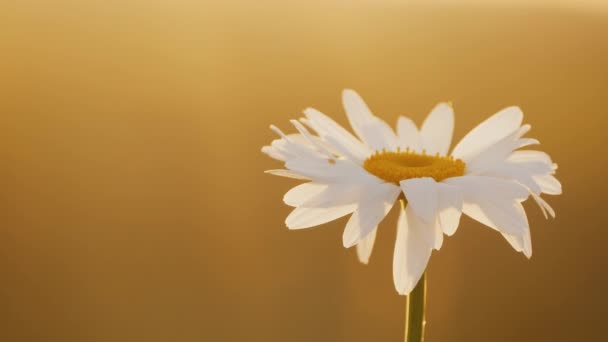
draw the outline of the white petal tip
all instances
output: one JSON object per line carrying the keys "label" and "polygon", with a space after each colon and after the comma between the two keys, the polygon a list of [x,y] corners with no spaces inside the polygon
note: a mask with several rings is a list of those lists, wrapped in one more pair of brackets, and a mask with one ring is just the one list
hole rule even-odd
{"label": "white petal tip", "polygon": [[274,125],[270,125],[269,128],[282,138],[288,140],[286,136],[278,127]]}
{"label": "white petal tip", "polygon": [[291,223],[288,224],[287,221],[285,224],[289,231],[290,230],[301,230],[306,228],[310,228],[310,226],[300,226],[294,225]]}
{"label": "white petal tip", "polygon": [[290,218],[289,217],[284,221],[285,225],[289,230],[293,230],[302,229],[302,227],[300,227],[294,224]]}
{"label": "white petal tip", "polygon": [[396,289],[399,295],[404,296],[408,296],[414,288],[415,286],[415,284],[408,284],[407,286],[401,289],[400,289],[396,287]]}
{"label": "white petal tip", "polygon": [[359,242],[359,238],[358,234],[349,233],[349,229],[346,229],[342,237],[343,246],[346,248],[350,248],[358,244]]}
{"label": "white petal tip", "polygon": [[453,105],[451,101],[445,101],[437,104],[436,108],[446,107],[444,108],[448,109],[453,109]]}
{"label": "white petal tip", "polygon": [[346,248],[350,248],[356,245],[357,243],[356,239],[355,241],[347,240],[343,239],[343,246]]}
{"label": "white petal tip", "polygon": [[357,251],[356,251],[358,259],[360,263],[365,265],[369,264],[369,262],[371,255],[371,250],[366,252],[366,251],[363,250],[362,246],[366,245],[365,244],[363,241],[362,243],[364,243],[363,245],[359,244],[357,246]]}
{"label": "white petal tip", "polygon": [[342,95],[343,97],[346,96],[356,95],[357,94],[354,90],[349,88],[345,88],[344,90],[343,88]]}
{"label": "white petal tip", "polygon": [[527,246],[525,246],[523,251],[522,252],[524,255],[528,260],[531,259],[532,255],[532,249],[530,245],[528,243]]}
{"label": "white petal tip", "polygon": [[360,258],[359,259],[360,263],[364,265],[368,265],[369,263],[369,259],[365,260],[364,260]]}
{"label": "white petal tip", "polygon": [[501,112],[506,113],[503,115],[509,115],[517,117],[521,117],[523,120],[523,113],[522,109],[518,106],[509,106],[500,111],[499,113]]}

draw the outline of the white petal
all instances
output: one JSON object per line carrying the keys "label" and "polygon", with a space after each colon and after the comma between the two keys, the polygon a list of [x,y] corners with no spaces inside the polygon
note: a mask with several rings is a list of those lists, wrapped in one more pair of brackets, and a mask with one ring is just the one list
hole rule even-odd
{"label": "white petal", "polygon": [[534,179],[541,188],[541,192],[551,195],[558,195],[562,193],[562,189],[561,184],[554,176],[550,175],[546,175],[542,176],[533,176]]}
{"label": "white petal", "polygon": [[281,161],[285,161],[287,157],[282,153],[271,146],[263,146],[261,150],[261,151],[269,156],[274,159]]}
{"label": "white petal", "polygon": [[541,188],[534,179],[534,174],[530,171],[525,168],[515,164],[504,162],[505,163],[500,163],[491,170],[480,173],[480,175],[489,176],[511,180],[514,180],[522,184],[535,193],[541,193]]}
{"label": "white petal", "polygon": [[382,150],[383,148],[389,150],[395,150],[397,146],[397,139],[395,134],[389,125],[385,122],[372,114],[368,107],[361,97],[353,90],[347,89],[343,91],[342,99],[344,107],[350,123],[356,134],[360,137],[362,141],[375,150]]}
{"label": "white petal", "polygon": [[291,142],[292,142],[305,147],[309,149],[310,150],[314,146],[311,140],[300,133],[294,133],[292,134],[287,134],[285,138]]}
{"label": "white petal", "polygon": [[503,233],[502,235],[513,248],[518,252],[519,252],[523,253],[526,257],[530,258],[532,254],[531,249],[530,247],[527,251],[525,246],[529,244],[530,244],[531,247],[531,241],[530,239],[523,236],[518,236],[506,234]]}
{"label": "white petal", "polygon": [[311,134],[299,121],[295,120],[289,120],[294,126],[307,141],[312,147],[321,153],[325,156],[332,159],[335,157],[332,152],[331,153],[325,145],[316,137]]}
{"label": "white petal", "polygon": [[551,174],[555,172],[554,164],[548,155],[544,153],[539,151],[524,150],[522,151],[516,151],[510,154],[507,159],[506,162],[510,164],[519,166],[529,171],[533,174]]}
{"label": "white petal", "polygon": [[429,242],[438,250],[440,249],[443,241],[443,235],[444,231],[448,234],[453,234],[458,226],[461,214],[462,206],[462,197],[458,188],[450,185],[435,182],[433,178],[416,178],[407,180],[401,182],[401,186],[408,202],[408,206],[412,211],[434,231],[434,235],[428,235],[433,238]]}
{"label": "white petal", "polygon": [[326,208],[309,208],[299,207],[294,209],[287,218],[285,222],[289,229],[299,229],[308,228],[326,223],[334,220],[351,213],[356,209],[356,204],[347,205],[338,207]]}
{"label": "white petal", "polygon": [[308,119],[307,123],[313,128],[322,139],[330,144],[332,148],[333,148],[343,155],[348,157],[357,162],[361,163],[368,157],[371,152],[367,147],[358,140],[349,132],[326,115],[312,108],[307,108],[304,113]]}
{"label": "white petal", "polygon": [[447,155],[451,143],[454,126],[454,113],[452,107],[446,103],[440,103],[434,108],[425,120],[421,128],[420,134],[423,148],[429,154],[439,153],[441,155]]}
{"label": "white petal", "polygon": [[353,246],[368,235],[381,221],[385,217],[392,207],[396,199],[400,192],[400,188],[391,183],[384,183],[376,186],[364,197],[359,202],[358,207],[349,220],[344,231],[343,238],[343,245],[348,248]]}
{"label": "white petal", "polygon": [[264,173],[289,178],[301,180],[310,180],[310,178],[305,177],[289,170],[279,169],[274,169],[272,170],[268,170],[264,171]]}
{"label": "white petal", "polygon": [[398,120],[397,127],[399,146],[402,148],[409,148],[417,152],[419,144],[419,133],[417,127],[414,122],[410,119],[402,116],[400,116]]}
{"label": "white petal", "polygon": [[547,219],[549,215],[554,219],[556,215],[554,210],[545,200],[541,198],[541,196],[531,192],[531,194],[535,201],[537,203],[546,219]]}
{"label": "white petal", "polygon": [[561,193],[561,184],[551,175],[555,172],[555,168],[548,155],[541,153],[519,153],[522,152],[539,152],[537,151],[515,151],[508,159],[491,170],[483,173],[485,175],[499,177],[514,180],[527,187],[531,195],[539,206],[546,219],[549,215],[555,218],[555,212],[547,202],[540,197],[543,192],[556,193]]}
{"label": "white petal", "polygon": [[453,235],[457,230],[462,212],[462,195],[457,187],[441,183],[437,183],[439,190],[439,200],[438,204],[439,214],[439,219],[442,231],[449,236]]}
{"label": "white petal", "polygon": [[311,156],[316,157],[320,155],[310,148],[311,146],[308,140],[300,134],[285,134],[275,126],[271,124],[270,128],[275,132],[280,135],[280,138],[273,140],[269,146],[264,146],[261,151],[268,154],[272,152],[280,155],[277,159],[284,161],[290,157],[301,156]]}
{"label": "white petal", "polygon": [[530,161],[546,163],[547,164],[552,165],[553,163],[550,157],[547,153],[541,151],[529,150],[518,151],[514,152],[510,155],[508,159],[515,162],[530,162]]}
{"label": "white petal", "polygon": [[543,202],[545,203],[540,196],[531,191],[530,193],[533,198],[538,205],[545,219],[548,219],[548,214],[546,209],[543,204]]}
{"label": "white petal", "polygon": [[[300,134],[295,134],[285,135],[280,129],[273,125],[269,127],[282,137],[282,138],[274,140],[271,144],[272,149],[282,155],[281,160],[286,160],[294,158],[319,159],[327,160],[326,156],[316,150],[309,140]],[[263,147],[262,151],[267,152]]]}
{"label": "white petal", "polygon": [[438,205],[438,188],[433,178],[424,177],[426,178],[413,178],[399,182],[408,202],[408,206],[424,221],[427,223],[431,223],[435,222]]}
{"label": "white petal", "polygon": [[486,225],[503,233],[520,236],[528,229],[527,219],[524,211],[519,210],[520,205],[529,195],[528,190],[524,187],[516,182],[489,177],[477,176],[464,176],[446,179],[444,182],[459,188],[463,197],[463,212],[472,218]]}
{"label": "white petal", "polygon": [[[531,237],[529,227],[521,234],[517,235],[513,235],[502,233],[503,237],[507,240],[516,251],[521,252],[528,258],[531,258],[532,254],[532,248]],[[517,208],[522,214],[525,218],[525,212],[523,207],[520,203]],[[527,217],[526,219],[526,226],[527,224]]]}
{"label": "white petal", "polygon": [[302,158],[291,158],[284,164],[288,169],[302,176],[313,179],[319,182],[328,183],[348,183],[353,184],[362,183],[366,183],[379,179],[370,174],[359,165],[349,160],[336,160],[332,162],[324,159]]}
{"label": "white petal", "polygon": [[309,197],[304,201],[300,203],[301,206],[308,207],[331,207],[344,205],[358,202],[369,194],[374,188],[380,184],[379,182],[375,182],[371,183],[334,183],[328,184],[325,188]]}
{"label": "white petal", "polygon": [[433,249],[438,250],[440,250],[442,246],[443,242],[443,231],[438,217],[434,225],[433,230],[434,234],[433,235]]}
{"label": "white petal", "polygon": [[429,239],[428,235],[433,233],[431,227],[418,219],[408,205],[408,209],[401,208],[398,224],[396,241],[393,260],[393,276],[395,288],[400,295],[408,295],[414,288],[420,279],[425,270],[431,255],[432,250],[432,246],[428,244]]}
{"label": "white petal", "polygon": [[[524,185],[533,193],[537,195],[545,191],[554,192],[561,192],[561,187],[558,181],[551,175],[555,173],[555,166],[550,157],[545,153],[538,151],[525,150],[523,151],[517,151],[510,153],[506,159],[499,161],[493,161],[493,165],[489,164],[477,174],[515,180]],[[545,209],[542,204],[543,212]]]}
{"label": "white petal", "polygon": [[[307,138],[300,134],[286,135],[276,127],[272,126],[270,127],[282,137],[273,141],[270,146],[265,146],[262,151],[277,159],[284,161],[286,167],[290,173],[289,175],[284,172],[281,174],[290,177],[309,179],[315,179],[319,175],[323,176],[328,174],[326,169],[331,167],[331,164],[337,164],[336,160],[319,151],[317,147]],[[361,167],[351,162],[343,161],[332,170],[338,171],[343,167],[349,167],[354,170],[360,170],[359,173],[366,173]]]}
{"label": "white petal", "polygon": [[509,107],[500,111],[480,124],[472,130],[457,144],[452,153],[453,156],[464,160],[470,160],[477,154],[517,130],[521,125],[523,118],[523,112],[517,107]]}
{"label": "white petal", "polygon": [[530,140],[520,139],[521,137],[530,127],[529,125],[525,125],[502,139],[488,146],[483,150],[472,156],[468,156],[463,158],[467,165],[467,173],[480,173],[488,170],[492,170],[496,165],[501,163],[508,159],[512,152],[530,142]]}
{"label": "white petal", "polygon": [[321,192],[328,187],[327,185],[310,182],[308,183],[304,183],[296,186],[291,189],[284,195],[283,199],[284,203],[290,206],[295,207],[299,206],[303,203]]}
{"label": "white petal", "polygon": [[357,244],[356,249],[358,258],[360,262],[364,264],[368,264],[373,248],[376,236],[377,230],[378,229],[374,229],[367,237],[363,239]]}
{"label": "white petal", "polygon": [[393,151],[397,150],[398,145],[398,141],[396,136],[391,127],[385,122],[379,119],[374,123],[366,125],[360,128],[362,133],[361,138],[366,144],[374,150],[379,151],[384,149],[389,151]]}
{"label": "white petal", "polygon": [[532,254],[532,249],[529,226],[525,211],[521,203],[528,195],[528,190],[518,183],[491,177],[473,176],[466,176],[447,179],[446,183],[459,187],[463,195],[463,212],[472,218],[500,232],[516,251],[522,252],[529,258]]}

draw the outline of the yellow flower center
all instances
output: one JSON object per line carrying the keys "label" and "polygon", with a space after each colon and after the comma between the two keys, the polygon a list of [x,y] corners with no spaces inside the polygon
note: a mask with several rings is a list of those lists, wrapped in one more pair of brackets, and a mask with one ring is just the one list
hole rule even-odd
{"label": "yellow flower center", "polygon": [[454,158],[450,156],[428,155],[424,152],[422,154],[411,151],[408,148],[406,151],[390,152],[385,151],[377,152],[365,160],[363,165],[366,170],[377,177],[396,184],[403,180],[414,178],[431,177],[436,181],[440,181],[447,178],[460,176],[464,175],[465,168],[465,164],[462,160]]}

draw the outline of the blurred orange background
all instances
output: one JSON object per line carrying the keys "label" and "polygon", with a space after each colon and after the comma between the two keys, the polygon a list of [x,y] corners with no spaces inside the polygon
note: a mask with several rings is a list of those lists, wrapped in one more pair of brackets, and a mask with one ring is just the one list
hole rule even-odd
{"label": "blurred orange background", "polygon": [[286,129],[305,107],[312,106],[346,124],[339,94],[344,87],[357,89],[377,115],[394,124],[399,115],[409,115],[419,124],[438,101],[452,100],[456,111],[455,141],[492,113],[509,105],[521,105],[535,137],[560,165],[557,176],[563,182],[564,196],[547,198],[557,212],[557,219],[545,221],[535,204],[527,203],[535,253],[530,261],[513,250],[499,234],[467,218],[458,231],[431,260],[429,271],[427,341],[599,341],[605,339],[603,320],[608,316],[607,213],[602,201],[608,191],[607,170],[608,13],[604,1],[493,4],[477,1],[428,5],[395,1],[217,2],[157,1],[18,1],[0,4],[0,157],[0,341],[402,341],[405,299],[394,291],[391,270],[396,217],[393,211],[382,225],[370,265],[359,265],[354,251],[342,248],[341,235],[345,218],[312,230],[289,232],[282,223],[290,210],[282,202],[282,194],[298,182],[265,175],[261,171],[281,166],[259,151],[276,136],[267,127],[272,123]]}

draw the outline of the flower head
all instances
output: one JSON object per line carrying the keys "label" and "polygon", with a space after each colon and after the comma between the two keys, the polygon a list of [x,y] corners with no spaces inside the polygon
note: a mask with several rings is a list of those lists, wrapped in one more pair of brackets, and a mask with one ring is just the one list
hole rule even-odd
{"label": "flower head", "polygon": [[457,230],[462,213],[500,232],[515,250],[531,258],[532,250],[529,226],[522,203],[530,196],[536,201],[545,215],[555,216],[553,209],[541,198],[541,194],[557,195],[561,193],[561,184],[554,176],[557,166],[545,152],[518,149],[537,144],[537,140],[523,137],[530,129],[530,125],[522,125],[523,113],[518,107],[508,107],[495,114],[468,133],[448,155],[455,123],[452,106],[441,102],[429,114],[420,129],[409,118],[399,117],[396,133],[381,119],[373,115],[363,100],[353,90],[344,90],[343,101],[349,122],[358,138],[317,110],[309,108],[304,111],[305,118],[290,121],[299,133],[287,135],[274,126],[270,126],[280,137],[262,148],[263,152],[285,164],[284,169],[266,171],[271,174],[308,181],[293,188],[284,195],[284,202],[295,208],[285,221],[289,229],[310,228],[352,213],[343,234],[344,247],[356,246],[360,262],[367,263],[371,254],[378,226],[402,193],[393,264],[394,285],[399,293],[406,295],[413,289],[424,272],[432,251],[441,249],[444,234],[450,236]]}

